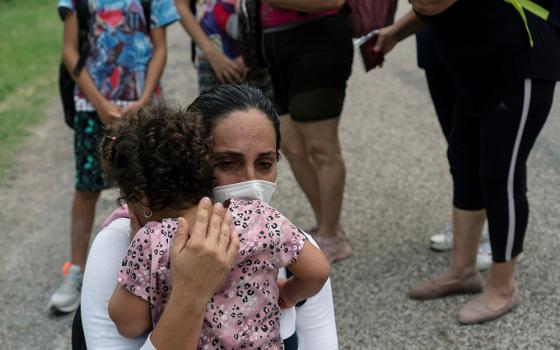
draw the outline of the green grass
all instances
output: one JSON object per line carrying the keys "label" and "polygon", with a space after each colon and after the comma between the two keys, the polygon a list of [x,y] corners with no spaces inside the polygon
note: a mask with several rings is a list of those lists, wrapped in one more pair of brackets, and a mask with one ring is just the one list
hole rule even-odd
{"label": "green grass", "polygon": [[58,17],[56,6],[57,2],[53,0],[0,0],[0,31],[1,35],[0,48],[0,182],[5,175],[13,159],[13,153],[22,143],[26,137],[28,127],[42,120],[44,107],[57,93],[57,71],[60,58],[60,50],[62,34],[62,24]]}

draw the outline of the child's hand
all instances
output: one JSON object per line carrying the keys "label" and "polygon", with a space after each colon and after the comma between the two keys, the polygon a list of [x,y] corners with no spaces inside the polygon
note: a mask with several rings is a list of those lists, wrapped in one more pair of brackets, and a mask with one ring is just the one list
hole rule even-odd
{"label": "child's hand", "polygon": [[101,121],[104,125],[109,126],[113,121],[113,120],[121,117],[121,112],[120,108],[108,100],[104,100],[97,106],[95,106],[96,110]]}
{"label": "child's hand", "polygon": [[229,58],[223,53],[217,49],[213,49],[212,52],[207,53],[206,57],[210,64],[216,76],[221,83],[235,83],[243,81],[243,75],[241,69],[237,63]]}
{"label": "child's hand", "polygon": [[285,287],[288,281],[287,279],[279,279],[278,278],[277,283],[279,290],[279,305],[284,311],[284,309],[288,309],[294,306],[295,306],[298,301],[296,300],[291,300]]}
{"label": "child's hand", "polygon": [[131,103],[122,110],[121,114],[124,114],[130,111],[138,108],[147,104],[147,100],[142,98],[138,100]]}
{"label": "child's hand", "polygon": [[239,71],[241,75],[243,80],[246,80],[249,69],[246,65],[242,56],[237,57],[234,61],[237,65]]}

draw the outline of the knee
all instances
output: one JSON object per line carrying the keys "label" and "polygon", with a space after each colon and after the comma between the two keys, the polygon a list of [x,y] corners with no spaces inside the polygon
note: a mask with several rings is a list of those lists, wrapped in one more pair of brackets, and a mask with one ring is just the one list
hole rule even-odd
{"label": "knee", "polygon": [[285,158],[291,163],[296,162],[309,161],[309,158],[306,149],[302,147],[298,147],[293,145],[287,144],[282,144],[281,149],[281,151]]}
{"label": "knee", "polygon": [[314,162],[318,167],[325,166],[330,166],[343,163],[342,155],[340,147],[333,147],[333,145],[321,144],[312,144],[308,146],[307,151],[309,155]]}

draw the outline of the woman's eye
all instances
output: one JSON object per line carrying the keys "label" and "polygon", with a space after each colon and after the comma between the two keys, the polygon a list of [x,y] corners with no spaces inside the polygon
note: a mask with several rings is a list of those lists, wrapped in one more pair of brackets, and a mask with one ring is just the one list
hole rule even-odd
{"label": "woman's eye", "polygon": [[270,162],[266,161],[264,162],[259,162],[259,167],[263,169],[269,169],[274,165]]}
{"label": "woman's eye", "polygon": [[223,169],[231,169],[236,167],[237,165],[238,164],[234,161],[230,161],[224,160],[218,162],[218,167],[222,168]]}

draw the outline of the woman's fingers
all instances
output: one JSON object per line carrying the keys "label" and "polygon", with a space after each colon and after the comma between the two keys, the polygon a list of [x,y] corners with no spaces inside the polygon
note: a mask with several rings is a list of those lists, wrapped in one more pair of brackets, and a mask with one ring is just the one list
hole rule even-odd
{"label": "woman's fingers", "polygon": [[220,233],[218,239],[218,243],[219,251],[226,251],[229,244],[232,219],[231,215],[227,209],[222,222],[221,224],[220,231]]}
{"label": "woman's fingers", "polygon": [[204,241],[206,237],[209,220],[211,216],[212,207],[210,199],[207,197],[203,197],[200,201],[197,208],[196,217],[194,225],[192,225],[192,230],[190,239],[196,242]]}
{"label": "woman's fingers", "polygon": [[183,250],[188,240],[188,228],[187,223],[185,219],[181,217],[179,217],[177,221],[178,225],[177,231],[176,231],[172,248],[174,251],[179,252]]}
{"label": "woman's fingers", "polygon": [[222,222],[224,218],[224,215],[226,211],[221,203],[215,203],[213,207],[212,214],[211,214],[209,226],[207,232],[206,237],[211,246],[217,246],[220,238],[220,234]]}
{"label": "woman's fingers", "polygon": [[233,230],[230,230],[229,244],[226,251],[226,260],[227,264],[231,267],[234,263],[238,253],[239,252],[240,244],[237,232]]}

